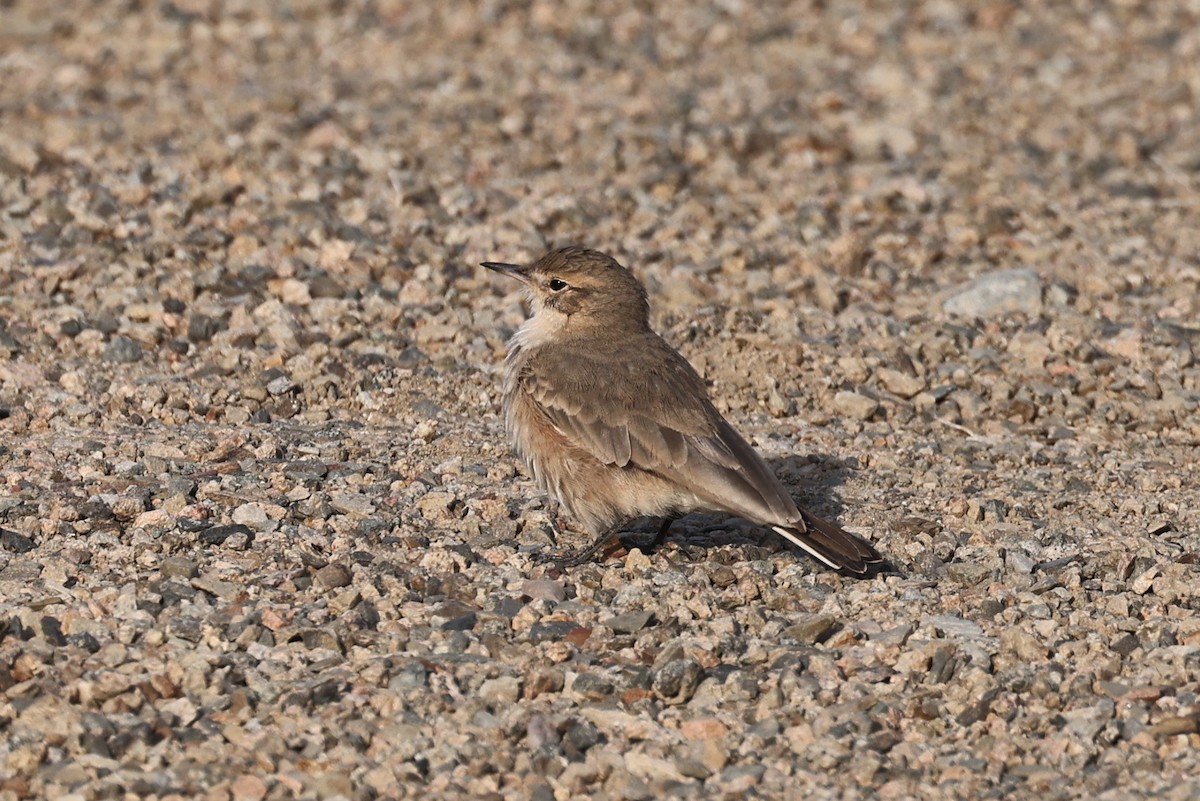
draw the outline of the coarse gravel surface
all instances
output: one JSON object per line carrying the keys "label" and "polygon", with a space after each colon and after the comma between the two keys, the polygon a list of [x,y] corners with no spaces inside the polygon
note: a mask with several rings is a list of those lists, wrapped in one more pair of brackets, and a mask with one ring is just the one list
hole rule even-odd
{"label": "coarse gravel surface", "polygon": [[[460,3],[209,0],[37,3],[0,2],[0,801],[24,799],[854,799],[1193,799],[1200,796],[1200,547],[1200,5],[1193,2],[856,2]],[[655,324],[706,376],[719,409],[762,450],[802,503],[875,541],[896,569],[863,582],[830,573],[748,522],[700,515],[679,522],[666,546],[560,572],[534,557],[585,539],[551,527],[554,512],[511,457],[497,408],[503,344],[524,318],[520,294],[477,262],[520,261],[574,241],[614,253],[648,284]]]}

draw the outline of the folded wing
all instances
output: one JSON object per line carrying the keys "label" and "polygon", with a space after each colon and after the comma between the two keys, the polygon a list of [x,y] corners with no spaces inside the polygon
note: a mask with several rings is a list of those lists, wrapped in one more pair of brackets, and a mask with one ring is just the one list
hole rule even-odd
{"label": "folded wing", "polygon": [[[660,347],[641,347],[635,373],[630,359],[597,359],[591,354],[557,349],[549,355],[535,354],[520,380],[550,421],[564,436],[605,464],[654,472],[683,486],[716,509],[722,509],[765,524],[794,524],[802,518],[789,494],[754,449],[725,421],[708,400],[705,384],[684,359],[660,341]],[[558,369],[569,359],[571,370]]]}

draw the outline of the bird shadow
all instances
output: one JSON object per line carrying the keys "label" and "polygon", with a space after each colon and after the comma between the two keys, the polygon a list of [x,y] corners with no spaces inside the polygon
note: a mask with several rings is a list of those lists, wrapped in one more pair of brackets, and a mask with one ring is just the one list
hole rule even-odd
{"label": "bird shadow", "polygon": [[856,459],[845,459],[825,454],[810,454],[804,455],[790,454],[782,457],[767,458],[767,462],[796,502],[819,516],[836,520],[845,509],[836,491],[859,466]]}
{"label": "bird shadow", "polygon": [[[856,460],[816,454],[770,458],[766,460],[797,504],[821,517],[836,520],[844,509],[836,490],[858,466]],[[713,512],[695,512],[677,519],[671,531],[676,538],[711,545],[717,545],[761,540],[767,529],[760,525],[725,513]],[[637,535],[646,535],[656,531],[661,519],[644,517],[629,521],[623,531]]]}

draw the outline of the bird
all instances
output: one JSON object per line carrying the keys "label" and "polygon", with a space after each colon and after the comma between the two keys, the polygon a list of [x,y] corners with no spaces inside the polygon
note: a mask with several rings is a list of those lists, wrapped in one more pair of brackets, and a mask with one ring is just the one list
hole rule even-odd
{"label": "bird", "polygon": [[481,266],[522,282],[531,312],[506,345],[501,397],[505,426],[516,454],[527,466],[535,482],[595,538],[588,548],[551,558],[566,567],[590,562],[618,537],[622,526],[639,517],[662,518],[654,546],[664,539],[673,520],[695,511],[730,513],[769,528],[828,567],[856,577],[870,576],[884,561],[873,545],[798,506],[773,471],[712,404],[705,382],[688,361],[650,326],[648,294],[638,278],[609,254],[575,245],[551,250],[531,263],[482,262]]}

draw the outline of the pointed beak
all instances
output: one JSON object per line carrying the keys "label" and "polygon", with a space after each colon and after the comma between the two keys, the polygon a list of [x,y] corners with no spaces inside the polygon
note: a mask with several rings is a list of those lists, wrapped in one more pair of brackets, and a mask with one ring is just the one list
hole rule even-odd
{"label": "pointed beak", "polygon": [[480,264],[488,269],[517,279],[524,283],[528,283],[528,267],[523,265],[495,262],[484,262]]}

